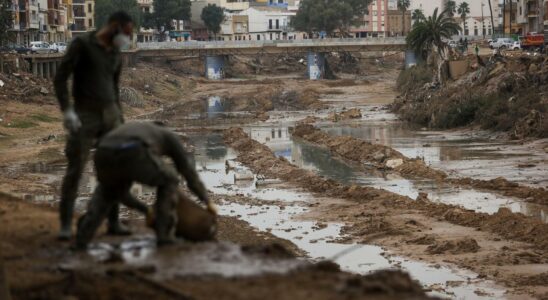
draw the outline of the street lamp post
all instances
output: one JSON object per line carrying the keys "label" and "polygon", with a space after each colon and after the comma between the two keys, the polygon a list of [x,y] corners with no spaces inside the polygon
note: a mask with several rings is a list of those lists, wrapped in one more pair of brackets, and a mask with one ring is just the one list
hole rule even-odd
{"label": "street lamp post", "polygon": [[482,22],[482,27],[483,39],[485,39],[486,35],[486,30],[484,20],[484,14],[483,10],[485,5],[482,0],[481,6]]}

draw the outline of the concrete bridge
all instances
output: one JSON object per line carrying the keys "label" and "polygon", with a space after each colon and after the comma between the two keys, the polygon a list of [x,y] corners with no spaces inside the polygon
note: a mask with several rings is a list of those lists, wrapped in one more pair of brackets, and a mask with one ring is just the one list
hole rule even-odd
{"label": "concrete bridge", "polygon": [[[266,41],[222,41],[200,42],[195,41],[187,42],[166,42],[138,43],[136,49],[123,51],[122,56],[124,65],[133,65],[140,58],[147,58],[187,56],[197,56],[204,57],[205,67],[205,76],[209,79],[222,79],[225,73],[224,66],[226,58],[231,55],[272,55],[301,53],[307,55],[307,62],[308,76],[312,81],[323,78],[325,71],[325,53],[334,52],[360,52],[405,51],[407,47],[404,38],[374,38],[352,39],[332,39],[288,40]],[[26,60],[30,62],[32,72],[36,75],[49,78],[54,76],[62,58],[63,54],[55,53],[53,54],[38,54],[25,56]]]}
{"label": "concrete bridge", "polygon": [[308,76],[312,81],[323,78],[325,71],[325,53],[331,52],[406,51],[406,45],[405,38],[379,38],[347,39],[331,38],[329,39],[289,40],[261,41],[222,41],[200,42],[195,41],[187,42],[173,42],[137,43],[136,54],[140,57],[198,56],[205,57],[205,76],[210,79],[222,79],[224,75],[224,65],[226,57],[230,55],[272,55],[302,53],[307,53]]}

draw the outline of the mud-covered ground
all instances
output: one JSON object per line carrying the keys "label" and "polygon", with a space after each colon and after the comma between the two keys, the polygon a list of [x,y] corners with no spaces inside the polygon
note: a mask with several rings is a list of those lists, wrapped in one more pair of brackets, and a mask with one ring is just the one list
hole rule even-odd
{"label": "mud-covered ground", "polygon": [[[51,94],[36,94],[24,102],[14,91],[1,91],[7,100],[5,110],[0,111],[0,190],[13,196],[0,196],[0,250],[13,296],[17,299],[58,299],[65,295],[83,299],[306,299],[399,299],[423,299],[427,295],[453,298],[510,299],[545,298],[548,294],[548,231],[546,213],[546,140],[537,140],[521,145],[503,141],[492,142],[490,133],[428,132],[402,126],[384,107],[393,101],[400,62],[393,57],[382,60],[368,58],[352,64],[349,57],[332,57],[339,80],[306,81],[298,59],[283,57],[267,63],[252,59],[231,61],[233,78],[221,81],[208,81],[196,76],[192,60],[146,62],[126,70],[122,83],[126,119],[161,120],[176,131],[192,154],[199,172],[220,210],[218,242],[199,244],[182,243],[166,249],[155,249],[153,236],[137,213],[122,209],[122,217],[136,232],[130,238],[112,238],[100,233],[88,253],[73,253],[67,243],[56,242],[58,189],[65,166],[63,154],[64,136],[56,103]],[[82,212],[95,184],[91,165],[85,172],[77,205],[78,214]],[[133,192],[149,204],[154,197],[153,190],[137,186]],[[398,142],[391,142],[390,136],[400,136]],[[26,81],[25,75],[9,79]],[[424,156],[416,159],[414,149]],[[520,172],[506,172],[516,166]],[[436,142],[443,146],[438,154]]]}

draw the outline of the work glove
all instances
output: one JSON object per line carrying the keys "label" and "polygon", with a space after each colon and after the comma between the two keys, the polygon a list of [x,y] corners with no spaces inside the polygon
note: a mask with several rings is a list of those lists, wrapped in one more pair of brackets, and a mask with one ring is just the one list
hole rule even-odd
{"label": "work glove", "polygon": [[206,208],[208,212],[216,216],[218,213],[218,211],[216,205],[211,202],[212,201],[207,201],[207,205]]}
{"label": "work glove", "polygon": [[82,124],[78,116],[74,110],[73,108],[68,108],[64,113],[64,126],[69,132],[74,133],[78,131],[81,128]]}

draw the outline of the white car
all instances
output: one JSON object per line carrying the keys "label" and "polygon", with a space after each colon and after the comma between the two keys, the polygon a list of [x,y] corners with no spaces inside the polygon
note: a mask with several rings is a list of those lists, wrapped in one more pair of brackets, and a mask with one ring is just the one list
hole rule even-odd
{"label": "white car", "polygon": [[512,47],[514,44],[514,40],[511,38],[498,38],[494,40],[493,41],[490,45],[491,48],[494,49],[512,49]]}
{"label": "white car", "polygon": [[517,41],[515,41],[512,46],[511,49],[514,50],[519,50],[523,49],[521,47],[521,42]]}
{"label": "white car", "polygon": [[30,45],[31,53],[35,54],[36,53],[40,54],[51,53],[55,52],[55,50],[51,49],[49,44],[45,42],[38,41],[36,42],[31,42]]}
{"label": "white car", "polygon": [[50,49],[55,50],[53,51],[58,52],[62,53],[65,52],[67,47],[66,43],[62,42],[57,42],[59,43],[54,43],[50,45]]}

